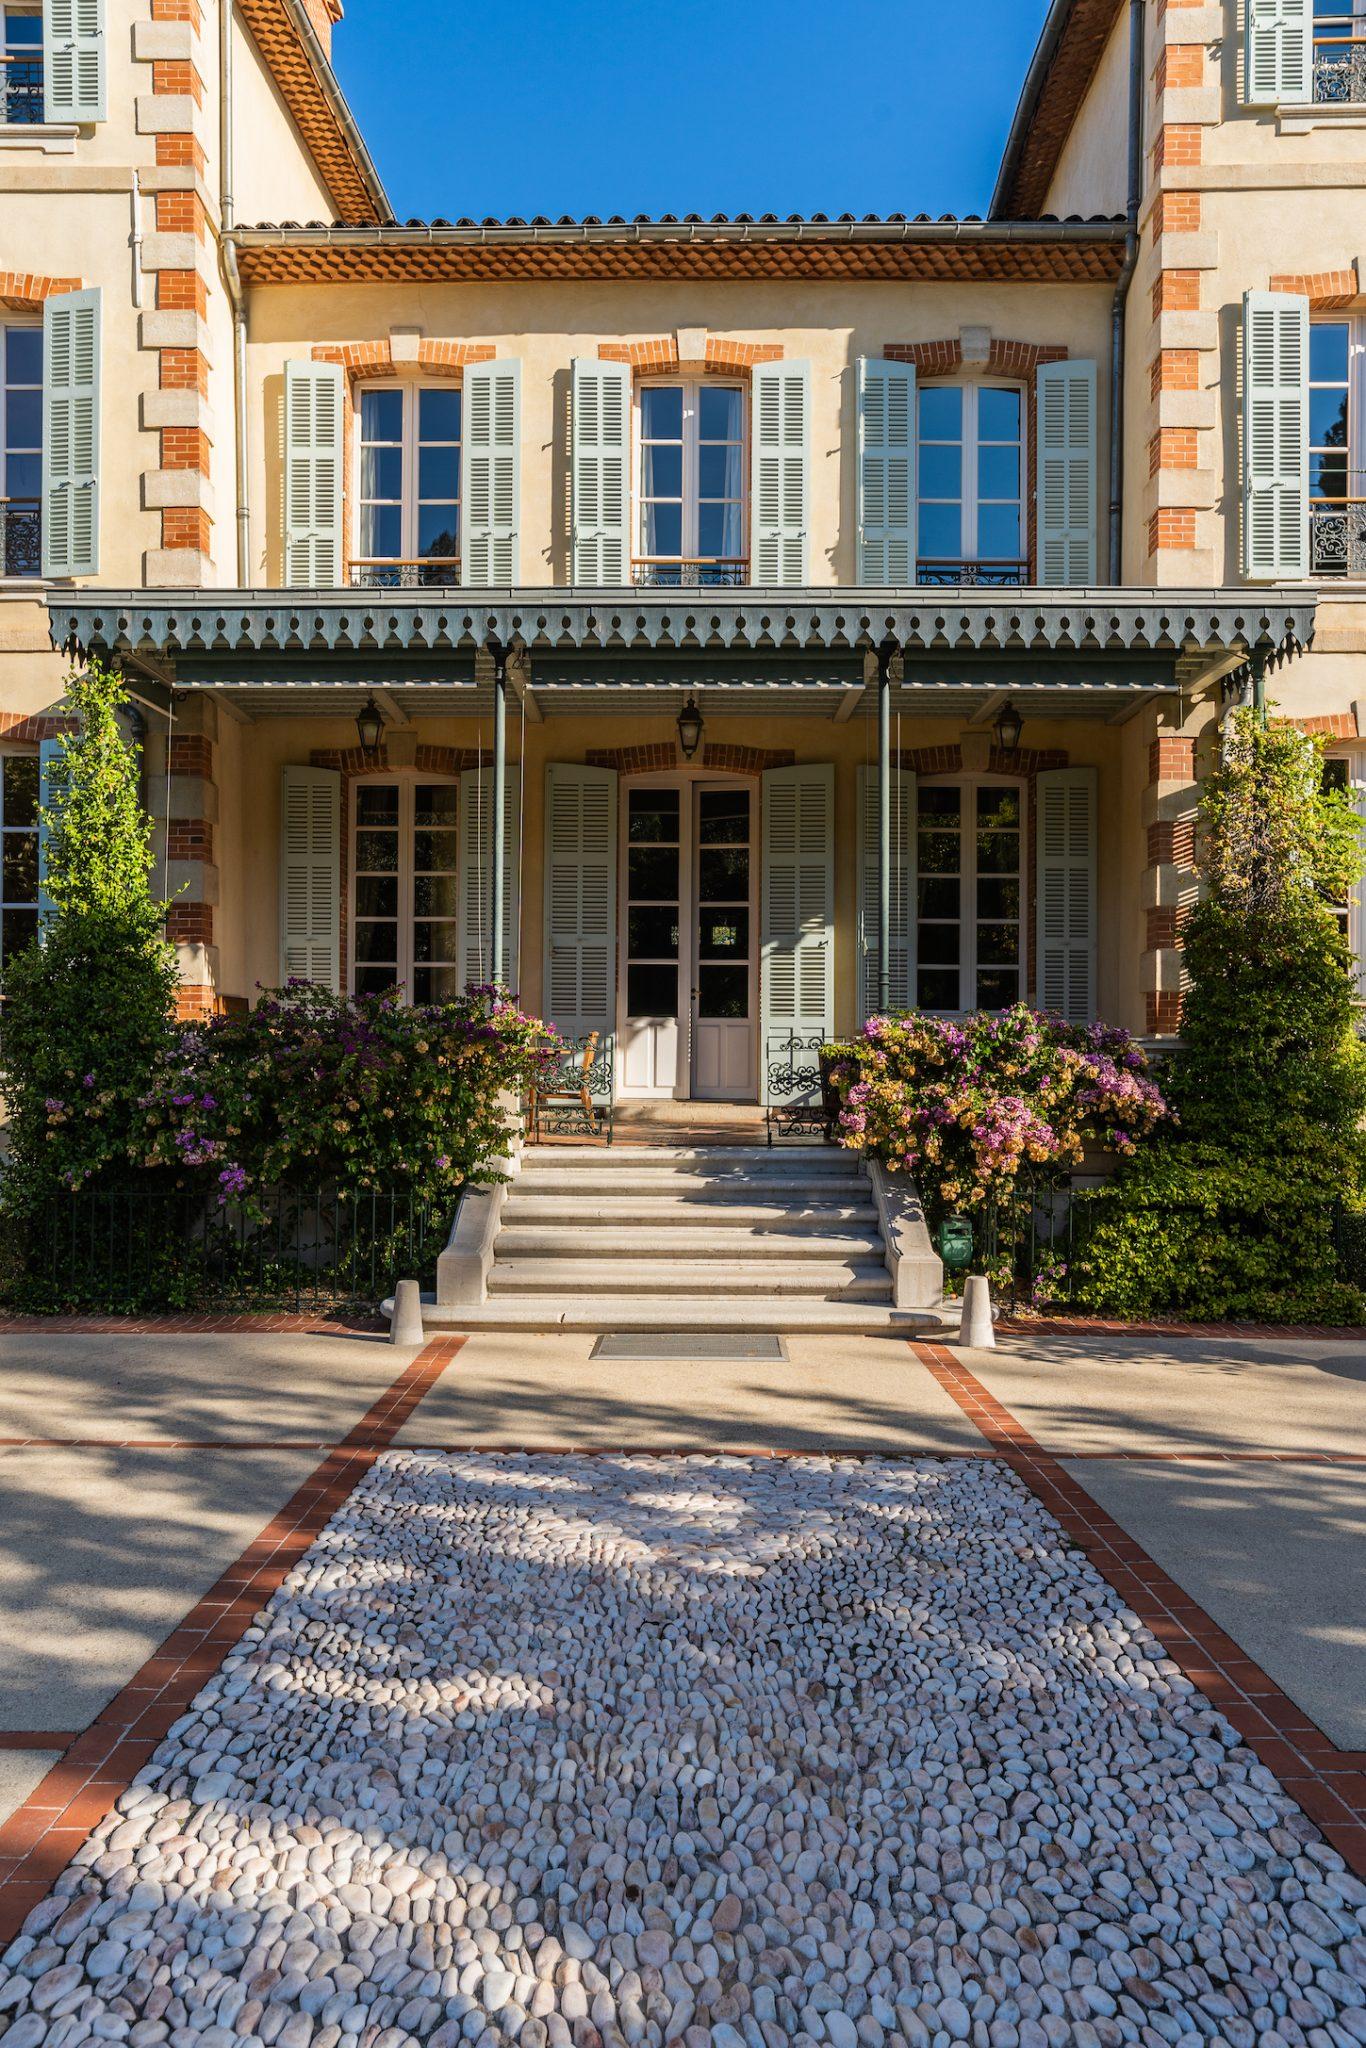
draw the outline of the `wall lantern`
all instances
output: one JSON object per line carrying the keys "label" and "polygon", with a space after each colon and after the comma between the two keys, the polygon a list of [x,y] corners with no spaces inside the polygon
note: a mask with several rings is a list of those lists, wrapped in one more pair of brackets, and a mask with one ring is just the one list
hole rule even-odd
{"label": "wall lantern", "polygon": [[1023,719],[1013,703],[1008,702],[997,717],[994,727],[1001,752],[1012,756],[1018,751],[1022,733]]}
{"label": "wall lantern", "polygon": [[696,754],[701,740],[704,721],[694,696],[690,694],[689,699],[677,718],[677,727],[679,743],[684,759],[690,762]]}
{"label": "wall lantern", "polygon": [[372,694],[356,717],[356,723],[361,749],[367,759],[372,759],[377,755],[384,729],[382,714]]}

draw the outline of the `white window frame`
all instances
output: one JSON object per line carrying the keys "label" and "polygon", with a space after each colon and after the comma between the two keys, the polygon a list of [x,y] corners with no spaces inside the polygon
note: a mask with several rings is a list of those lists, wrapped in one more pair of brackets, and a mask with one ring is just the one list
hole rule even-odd
{"label": "white window frame", "polygon": [[[1324,327],[1345,327],[1348,331],[1348,432],[1347,447],[1348,517],[1354,508],[1366,530],[1366,317],[1349,313],[1311,317],[1311,355],[1313,329]],[[1311,535],[1311,574],[1331,583],[1362,581],[1362,576],[1342,575],[1312,568],[1314,551],[1312,525],[1316,509],[1330,507],[1335,501],[1317,497],[1311,476],[1310,503]],[[1309,379],[1310,404],[1308,410],[1312,417],[1312,394],[1316,390],[1339,388],[1313,379],[1312,370]],[[1306,424],[1312,470],[1314,455],[1311,425]]]}
{"label": "white window frame", "polygon": [[[917,559],[926,563],[957,561],[974,564],[1011,561],[1028,564],[1029,540],[1027,511],[1029,486],[1029,395],[1026,387],[1015,379],[987,377],[981,379],[944,377],[918,378],[915,399],[915,458],[917,526],[919,509],[923,504],[945,504],[957,501],[921,495],[921,401],[927,391],[950,388],[963,393],[961,456],[962,510],[961,551],[958,556],[944,557],[928,554],[917,537]],[[1020,401],[1020,427],[1018,444],[991,440],[988,446],[1019,446],[1019,499],[988,499],[989,504],[1018,506],[1020,552],[1014,557],[983,557],[979,543],[980,494],[979,489],[979,428],[980,394],[983,390],[1013,392]],[[931,445],[953,445],[932,440]]]}
{"label": "white window frame", "polygon": [[[5,841],[11,836],[39,835],[40,821],[31,826],[10,827],[5,820],[3,783],[4,765],[9,759],[31,759],[37,772],[40,758],[38,750],[27,746],[0,746],[0,928],[3,927],[5,914],[10,911],[38,912],[40,899],[36,896],[33,902],[10,902],[5,893],[3,853]],[[0,931],[0,981],[3,976],[4,949],[2,928]],[[39,788],[39,804],[42,796],[40,781]]]}
{"label": "white window frame", "polygon": [[[951,972],[948,963],[922,962],[919,956],[920,909],[919,884],[940,878],[922,870],[917,856],[912,908],[914,918],[913,945],[915,985],[911,992],[913,1005],[929,1015],[955,1020],[972,1014],[980,1007],[975,1000],[965,1006],[961,1001],[966,986],[975,999],[978,973],[977,946],[975,809],[977,793],[983,787],[1015,790],[1020,800],[1019,862],[1020,909],[1017,1001],[1027,1000],[1030,942],[1029,866],[1031,850],[1029,783],[1026,777],[990,772],[961,772],[918,777],[916,826],[917,842],[921,826],[919,804],[925,793],[936,788],[958,788],[962,793],[960,816],[960,911],[956,923],[961,935],[958,969],[960,1003],[956,1009],[933,1009],[919,1004],[919,976],[920,970]],[[934,918],[928,922],[950,926],[955,920]],[[972,828],[967,823],[969,804],[973,814]]]}
{"label": "white window frame", "polygon": [[39,462],[39,487],[32,500],[21,501],[32,504],[37,513],[39,525],[39,559],[30,576],[9,575],[6,569],[7,550],[0,544],[0,581],[33,581],[41,577],[41,539],[43,512],[42,474],[43,392],[41,354],[42,322],[20,317],[0,318],[0,515],[8,504],[8,456],[10,452],[10,436],[8,414],[9,379],[8,374],[8,338],[11,333],[20,331],[36,333],[40,344],[38,382],[15,387],[27,391],[37,390],[39,401],[39,442],[36,450],[24,449],[15,452],[37,455]]}
{"label": "white window frame", "polygon": [[[1350,108],[1360,111],[1361,101],[1339,101],[1320,99],[1317,92],[1318,80],[1318,53],[1330,40],[1323,32],[1331,17],[1320,18],[1311,6],[1311,105],[1317,108],[1340,106],[1345,110]],[[1336,33],[1345,26],[1353,37],[1366,36],[1366,0],[1340,0],[1337,12],[1339,21],[1333,23]]]}
{"label": "white window frame", "polygon": [[[466,420],[463,387],[449,380],[391,379],[369,379],[356,386],[354,396],[354,477],[351,558],[354,562],[399,568],[449,564],[452,584],[458,584],[464,537],[465,428]],[[460,436],[458,441],[426,444],[456,448],[458,457],[456,508],[458,551],[452,557],[424,557],[417,554],[420,513],[419,479],[421,394],[426,390],[455,391],[460,397]],[[361,550],[364,508],[367,502],[390,504],[390,500],[366,501],[362,494],[363,450],[363,395],[377,392],[398,393],[402,406],[400,519],[402,552],[398,557],[365,555]]]}
{"label": "white window frame", "polygon": [[462,967],[458,957],[458,910],[461,879],[459,861],[459,826],[460,782],[458,774],[434,773],[416,768],[377,768],[351,778],[347,821],[346,988],[355,994],[358,969],[373,964],[356,960],[356,937],[359,923],[357,889],[357,841],[361,828],[359,792],[367,787],[392,786],[398,789],[397,950],[395,981],[411,1003],[415,965],[413,954],[415,883],[413,848],[415,832],[415,794],[418,784],[451,787],[456,791],[456,813],[450,829],[456,836],[456,864],[450,872],[455,883],[455,908],[439,922],[448,923],[456,940],[456,956],[447,963],[460,979]]}
{"label": "white window frame", "polygon": [[[705,387],[738,391],[741,406],[740,463],[740,556],[733,558],[706,558],[733,565],[737,584],[748,580],[751,544],[750,535],[751,407],[747,381],[736,377],[692,378],[664,374],[636,380],[632,398],[633,429],[632,480],[632,548],[635,567],[646,570],[676,563],[682,566],[699,563],[700,393]],[[648,389],[680,389],[682,393],[682,555],[653,557],[646,555],[646,498],[644,490],[644,394]]]}

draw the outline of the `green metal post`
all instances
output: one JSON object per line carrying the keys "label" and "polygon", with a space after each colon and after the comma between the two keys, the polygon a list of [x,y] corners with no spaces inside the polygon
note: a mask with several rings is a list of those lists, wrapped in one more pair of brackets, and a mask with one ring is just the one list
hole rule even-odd
{"label": "green metal post", "polygon": [[504,896],[505,841],[506,733],[506,651],[499,642],[490,641],[489,648],[494,664],[493,747],[491,854],[492,871],[490,885],[490,982],[501,983],[504,946],[505,905]]}
{"label": "green metal post", "polygon": [[1253,705],[1260,723],[1265,724],[1267,720],[1266,679],[1267,658],[1264,652],[1256,651],[1252,657]]}

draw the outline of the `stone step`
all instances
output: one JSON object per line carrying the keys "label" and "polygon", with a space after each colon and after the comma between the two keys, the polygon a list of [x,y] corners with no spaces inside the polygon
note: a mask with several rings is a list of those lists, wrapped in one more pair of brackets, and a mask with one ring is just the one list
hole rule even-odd
{"label": "stone step", "polygon": [[865,1173],[861,1155],[835,1148],[763,1149],[719,1148],[691,1150],[611,1147],[595,1148],[533,1149],[523,1154],[522,1178],[546,1181],[589,1174],[612,1179],[624,1172],[634,1174],[645,1172],[657,1177],[706,1177],[732,1181],[762,1178],[766,1180],[857,1179]]}
{"label": "stone step", "polygon": [[580,1195],[601,1198],[632,1196],[674,1196],[711,1201],[746,1200],[781,1206],[792,1204],[805,1206],[815,1199],[837,1202],[866,1199],[868,1184],[861,1176],[828,1176],[764,1175],[728,1177],[710,1173],[656,1172],[623,1166],[610,1176],[568,1172],[551,1177],[524,1171],[513,1184],[518,1195]]}
{"label": "stone step", "polygon": [[789,1205],[757,1198],[749,1200],[738,1190],[716,1198],[704,1191],[628,1196],[577,1196],[531,1191],[523,1193],[515,1182],[506,1195],[503,1210],[504,1226],[562,1222],[584,1226],[599,1223],[642,1224],[652,1228],[691,1227],[715,1229],[770,1228],[825,1230],[876,1224],[877,1212],[873,1203],[852,1200],[806,1201]]}
{"label": "stone step", "polygon": [[[957,1318],[928,1310],[899,1310],[883,1302],[830,1302],[797,1296],[750,1296],[742,1299],[670,1295],[626,1296],[553,1296],[497,1297],[483,1304],[441,1307],[424,1297],[423,1314],[426,1333],[497,1331],[525,1332],[726,1333],[936,1336],[957,1327]],[[383,1314],[391,1316],[393,1303],[383,1304]]]}
{"label": "stone step", "polygon": [[496,1258],[501,1261],[588,1259],[605,1261],[648,1258],[748,1260],[806,1260],[881,1261],[883,1241],[875,1228],[843,1233],[830,1230],[791,1231],[785,1228],[726,1228],[722,1243],[716,1227],[661,1227],[652,1219],[640,1218],[635,1227],[621,1232],[564,1225],[525,1224],[518,1218],[504,1223],[496,1241]]}
{"label": "stone step", "polygon": [[488,1280],[489,1296],[544,1294],[595,1296],[704,1293],[731,1296],[790,1293],[850,1301],[890,1299],[892,1286],[885,1264],[859,1260],[749,1261],[710,1259],[680,1264],[673,1259],[621,1258],[503,1260],[497,1247]]}

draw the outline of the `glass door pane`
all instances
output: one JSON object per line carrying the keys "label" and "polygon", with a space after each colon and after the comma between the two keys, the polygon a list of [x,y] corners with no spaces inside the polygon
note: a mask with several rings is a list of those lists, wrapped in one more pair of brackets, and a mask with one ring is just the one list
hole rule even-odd
{"label": "glass door pane", "polygon": [[460,976],[457,964],[457,787],[453,784],[419,784],[414,791],[413,859],[413,966],[411,1000],[418,1005],[453,1000],[460,992]]}
{"label": "glass door pane", "polygon": [[395,986],[400,977],[400,784],[367,782],[356,785],[355,840],[355,905],[352,927],[355,993],[379,994]]}
{"label": "glass door pane", "polygon": [[923,1010],[954,1013],[962,1007],[961,988],[963,889],[962,789],[955,785],[921,787],[918,805],[918,870],[917,1005]]}
{"label": "glass door pane", "polygon": [[627,890],[626,977],[627,1017],[631,1019],[676,1019],[679,1012],[679,969],[681,846],[681,806],[679,789],[639,789],[627,793]]}
{"label": "glass door pane", "polygon": [[744,1020],[750,1016],[750,872],[751,792],[745,789],[699,792],[698,840],[697,943],[698,1019]]}
{"label": "glass door pane", "polygon": [[1022,810],[1019,789],[984,786],[976,791],[976,947],[976,1007],[999,1011],[1019,1001],[1021,993],[1021,888]]}

